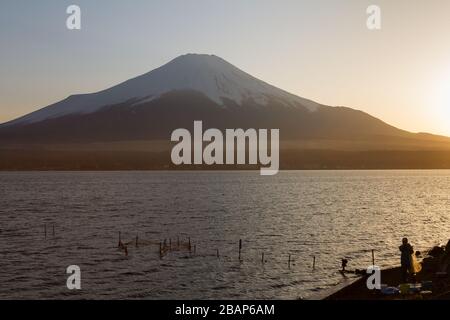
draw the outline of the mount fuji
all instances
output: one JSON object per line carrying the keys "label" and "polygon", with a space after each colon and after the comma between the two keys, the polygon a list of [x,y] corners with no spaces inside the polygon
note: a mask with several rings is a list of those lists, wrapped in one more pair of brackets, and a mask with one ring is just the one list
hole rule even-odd
{"label": "mount fuji", "polygon": [[[25,159],[31,150],[69,150],[79,157],[81,150],[116,152],[162,152],[169,148],[170,135],[176,128],[191,128],[195,120],[202,120],[204,127],[223,129],[230,128],[280,129],[281,149],[293,151],[312,150],[352,151],[389,150],[450,150],[450,139],[429,134],[417,134],[398,129],[366,113],[351,108],[326,106],[292,94],[273,86],[250,75],[217,56],[200,54],[188,54],[179,57],[154,70],[102,91],[89,94],[73,95],[61,101],[1,125],[0,130],[0,161],[12,157],[4,150],[22,150]],[[296,163],[295,156],[288,156],[290,163]],[[100,160],[95,160],[96,168],[103,166]],[[310,162],[316,162],[314,156]],[[7,166],[15,161],[11,160]]]}
{"label": "mount fuji", "polygon": [[241,106],[250,101],[256,104],[266,106],[271,101],[276,101],[285,106],[292,107],[303,106],[314,112],[318,104],[291,94],[268,84],[242,71],[219,57],[212,55],[187,54],[179,57],[159,68],[138,77],[131,79],[113,87],[93,94],[73,95],[64,100],[27,115],[9,123],[8,125],[23,124],[29,124],[71,115],[82,115],[94,113],[106,107],[125,103],[129,103],[132,108],[158,99],[171,92],[188,91],[200,93],[219,106],[225,107],[231,103]]}

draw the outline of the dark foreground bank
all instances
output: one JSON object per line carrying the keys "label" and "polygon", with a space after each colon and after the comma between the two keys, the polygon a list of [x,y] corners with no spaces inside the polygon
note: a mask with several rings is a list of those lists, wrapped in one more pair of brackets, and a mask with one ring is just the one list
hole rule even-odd
{"label": "dark foreground bank", "polygon": [[325,300],[450,300],[450,240],[446,247],[435,247],[429,251],[422,261],[422,270],[414,276],[411,276],[406,284],[402,280],[402,275],[400,267],[382,270],[381,275],[382,290],[368,290],[367,283],[368,276],[364,276],[339,290],[326,297]]}

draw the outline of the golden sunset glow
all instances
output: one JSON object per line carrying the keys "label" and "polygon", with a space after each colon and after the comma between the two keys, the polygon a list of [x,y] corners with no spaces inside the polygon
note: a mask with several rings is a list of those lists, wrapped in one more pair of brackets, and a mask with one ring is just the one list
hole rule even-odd
{"label": "golden sunset glow", "polygon": [[450,130],[450,67],[443,70],[445,71],[440,75],[438,77],[434,89],[430,91],[433,93],[433,98],[431,99],[433,104],[429,109],[432,115],[436,129],[442,132],[446,133],[446,130]]}

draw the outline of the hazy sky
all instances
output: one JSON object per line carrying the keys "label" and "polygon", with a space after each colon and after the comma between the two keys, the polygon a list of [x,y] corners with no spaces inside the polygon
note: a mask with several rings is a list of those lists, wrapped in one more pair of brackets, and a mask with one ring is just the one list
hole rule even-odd
{"label": "hazy sky", "polygon": [[[182,54],[189,53],[208,53],[217,55],[256,77],[295,94],[329,105],[343,105],[363,110],[389,123],[404,129],[450,135],[450,0],[444,0],[244,0],[181,0],[177,1],[163,0],[70,0],[0,0],[0,122],[7,121],[62,99],[71,94],[98,91],[151,70]],[[80,5],[82,12],[82,31],[69,31],[66,27],[66,8],[71,4]],[[382,30],[371,31],[366,28],[366,8],[372,4],[380,5],[382,12]]]}

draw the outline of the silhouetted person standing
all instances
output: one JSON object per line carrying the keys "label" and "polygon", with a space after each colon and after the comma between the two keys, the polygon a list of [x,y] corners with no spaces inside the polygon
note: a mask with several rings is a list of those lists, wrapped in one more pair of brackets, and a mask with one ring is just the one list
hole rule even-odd
{"label": "silhouetted person standing", "polygon": [[401,261],[402,281],[406,283],[408,276],[408,272],[411,268],[412,262],[412,255],[414,252],[413,247],[408,243],[408,239],[403,237],[402,241],[402,245],[398,248],[401,252]]}

